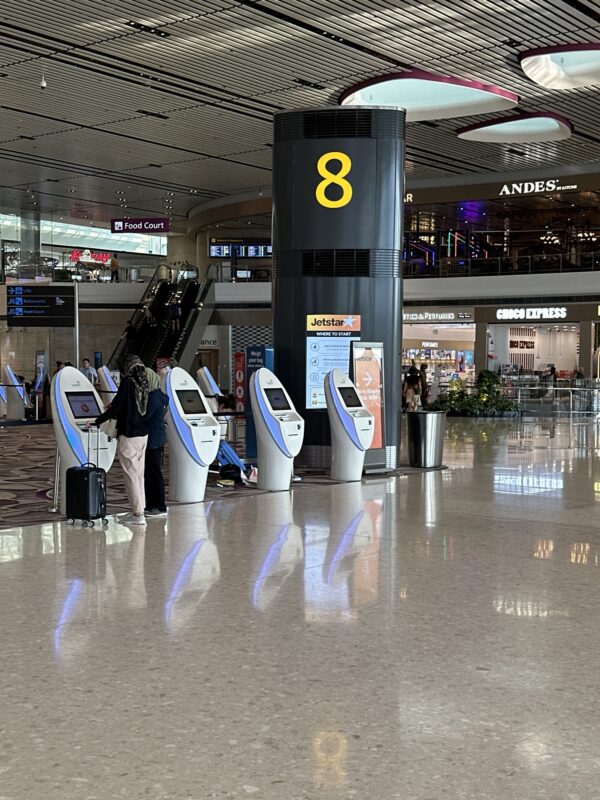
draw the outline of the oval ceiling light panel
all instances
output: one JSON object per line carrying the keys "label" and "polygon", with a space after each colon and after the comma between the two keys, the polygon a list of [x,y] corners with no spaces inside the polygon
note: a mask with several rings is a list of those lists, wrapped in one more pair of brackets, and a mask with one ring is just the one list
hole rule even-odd
{"label": "oval ceiling light panel", "polygon": [[430,73],[422,70],[415,69],[404,73],[393,73],[368,80],[351,87],[342,93],[339,99],[340,104],[346,106],[380,106],[406,109],[407,121],[420,121],[446,119],[502,111],[512,108],[519,102],[519,98],[515,93],[476,81]]}
{"label": "oval ceiling light panel", "polygon": [[573,132],[573,126],[569,120],[557,114],[548,112],[524,113],[502,119],[480,123],[463,128],[457,131],[458,138],[469,141],[496,143],[537,143],[558,141],[570,138]]}
{"label": "oval ceiling light panel", "polygon": [[534,82],[546,88],[555,89],[571,89],[591,86],[600,84],[600,43],[584,43],[582,44],[567,44],[529,50],[519,54],[519,62],[524,73]]}

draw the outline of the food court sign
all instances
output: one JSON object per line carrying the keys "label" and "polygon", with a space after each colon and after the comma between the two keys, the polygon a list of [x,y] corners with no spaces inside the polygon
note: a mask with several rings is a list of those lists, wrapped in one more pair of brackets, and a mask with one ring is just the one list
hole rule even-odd
{"label": "food court sign", "polygon": [[166,217],[155,217],[151,218],[129,218],[111,219],[111,232],[119,234],[165,234],[169,232],[170,228],[170,219]]}

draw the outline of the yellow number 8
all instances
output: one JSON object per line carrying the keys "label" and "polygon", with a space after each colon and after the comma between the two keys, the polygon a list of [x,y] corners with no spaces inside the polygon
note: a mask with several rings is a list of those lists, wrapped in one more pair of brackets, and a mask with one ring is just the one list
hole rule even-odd
{"label": "yellow number 8", "polygon": [[[316,187],[315,195],[318,203],[327,208],[340,208],[345,206],[351,201],[353,193],[352,185],[345,178],[349,173],[352,166],[352,162],[349,156],[342,152],[327,152],[318,159],[317,166],[317,170],[319,174],[323,179]],[[336,200],[329,199],[326,194],[326,188],[331,185],[339,186],[342,190],[342,194],[340,198]],[[331,172],[328,168],[329,161],[339,160],[341,167],[337,173]]]}

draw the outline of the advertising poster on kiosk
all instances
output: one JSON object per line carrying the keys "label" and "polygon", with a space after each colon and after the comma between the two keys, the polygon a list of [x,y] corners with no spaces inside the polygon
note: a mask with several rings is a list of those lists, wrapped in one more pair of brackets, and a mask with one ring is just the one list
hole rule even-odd
{"label": "advertising poster on kiosk", "polygon": [[375,418],[375,431],[370,450],[382,450],[385,446],[385,434],[383,420],[384,379],[383,356],[383,342],[372,343],[356,341],[352,343],[352,374],[355,385],[366,407]]}
{"label": "advertising poster on kiosk", "polygon": [[360,315],[344,314],[311,314],[306,317],[306,409],[326,409],[324,382],[326,374],[337,368],[348,374],[350,361],[350,343],[360,338],[361,320]]}

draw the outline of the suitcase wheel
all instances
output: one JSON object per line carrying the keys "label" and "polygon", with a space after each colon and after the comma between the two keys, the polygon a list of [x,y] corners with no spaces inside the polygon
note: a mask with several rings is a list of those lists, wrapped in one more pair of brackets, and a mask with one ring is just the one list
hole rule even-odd
{"label": "suitcase wheel", "polygon": [[74,525],[75,520],[73,518],[69,518],[67,521],[68,524],[70,525]]}
{"label": "suitcase wheel", "polygon": [[102,525],[105,526],[109,524],[109,520],[107,518],[103,518],[102,521]]}

